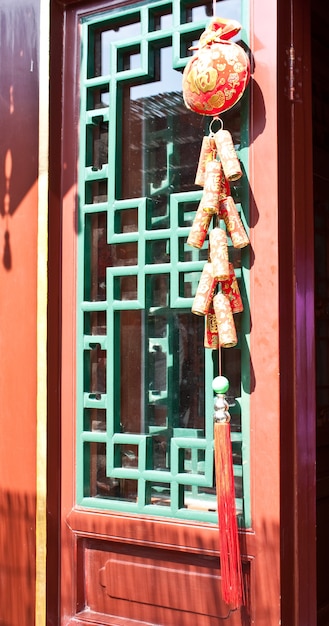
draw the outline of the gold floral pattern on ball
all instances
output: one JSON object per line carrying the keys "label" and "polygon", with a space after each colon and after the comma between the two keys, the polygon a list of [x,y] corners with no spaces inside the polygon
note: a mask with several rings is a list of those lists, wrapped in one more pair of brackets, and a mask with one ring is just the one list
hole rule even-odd
{"label": "gold floral pattern on ball", "polygon": [[235,105],[242,96],[249,80],[250,74],[250,65],[248,57],[243,48],[234,42],[227,41],[229,34],[225,33],[225,39],[222,32],[219,19],[214,19],[201,37],[198,50],[186,65],[183,75],[183,94],[185,105],[190,109],[198,113],[213,116],[227,110]]}

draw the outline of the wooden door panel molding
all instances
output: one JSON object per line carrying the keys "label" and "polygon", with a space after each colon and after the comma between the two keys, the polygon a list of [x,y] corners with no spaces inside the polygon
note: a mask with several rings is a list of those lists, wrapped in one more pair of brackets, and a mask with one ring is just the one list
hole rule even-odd
{"label": "wooden door panel molding", "polygon": [[[115,513],[110,514],[92,510],[73,508],[66,518],[66,525],[76,537],[93,537],[100,539],[145,546],[151,545],[155,547],[169,549],[191,553],[202,554],[211,556],[219,554],[219,539],[218,526],[211,524],[198,524],[194,522],[182,523],[176,520],[173,525],[172,520],[167,520],[129,515],[123,515]],[[257,551],[257,545],[254,532],[250,530],[240,530],[241,550],[246,559],[248,554],[256,555]]]}
{"label": "wooden door panel molding", "polygon": [[[77,616],[76,616],[64,625],[67,626],[146,626],[150,626],[149,622],[132,619],[122,618],[111,615],[101,614],[96,614],[87,609]],[[194,614],[187,614],[187,622],[184,618],[185,613],[180,613],[178,622],[167,622],[164,626],[190,626],[191,620],[194,624],[194,620],[198,617]],[[238,612],[232,613],[228,612],[223,615],[223,623],[228,623],[232,626],[241,626],[241,619]],[[219,618],[217,617],[208,623],[208,626],[218,626]],[[162,626],[162,624],[157,623],[157,626]],[[242,622],[247,625],[247,621]]]}
{"label": "wooden door panel molding", "polygon": [[[71,545],[70,549],[77,554],[74,574],[77,597],[76,601],[71,603],[71,615],[75,614],[74,606],[79,607],[72,623],[78,623],[121,624],[139,621],[160,625],[186,626],[196,620],[199,625],[214,626],[218,621],[218,615],[228,616],[229,608],[221,601],[219,542],[218,528],[212,525],[190,524],[126,515],[104,513],[85,510],[73,509],[67,517],[66,532]],[[230,623],[237,626],[250,624],[248,603],[250,596],[250,581],[254,575],[253,568],[255,559],[245,555],[255,553],[254,532],[240,534],[245,591],[247,600],[244,608],[231,614]],[[158,591],[146,590],[147,576],[156,583]],[[113,583],[116,579],[118,588],[113,591]]]}
{"label": "wooden door panel molding", "polygon": [[85,548],[85,564],[90,580],[99,580],[99,585],[93,585],[86,597],[86,605],[98,612],[104,602],[105,613],[123,615],[132,619],[143,617],[144,621],[163,625],[190,623],[193,618],[198,620],[198,623],[210,623],[219,616],[228,614],[228,609],[221,600],[220,583],[220,572],[217,558],[184,554],[177,555],[174,551],[128,547],[124,551],[121,546],[111,544],[102,546],[93,542]]}
{"label": "wooden door panel molding", "polygon": [[[84,588],[83,607],[88,607],[88,613],[85,608],[75,615],[78,620],[102,615],[100,623],[116,624],[116,619],[124,618],[127,623],[138,621],[165,626],[186,626],[194,621],[205,626],[215,626],[220,616],[225,619],[228,615],[232,624],[241,626],[241,618],[246,626],[250,621],[245,607],[242,618],[240,610],[231,612],[221,599],[220,584],[220,573],[218,556],[212,556],[177,553],[171,550],[148,548],[94,540],[96,539],[79,539],[78,546],[79,557],[78,562],[86,581]],[[244,574],[247,596],[249,596],[250,563],[245,563]]]}
{"label": "wooden door panel molding", "polygon": [[[70,606],[69,613],[75,616],[71,623],[119,624],[139,623],[140,614],[145,613],[145,621],[159,625],[186,626],[196,620],[199,625],[210,626],[218,625],[218,615],[228,615],[228,607],[222,603],[220,589],[220,563],[217,527],[182,523],[127,515],[109,514],[85,510],[73,509],[67,517],[66,532],[72,555],[72,565],[76,559],[78,565],[71,573],[71,587],[76,588],[76,600],[67,596],[66,600]],[[240,534],[244,579],[247,600],[244,608],[231,614],[229,624],[246,626],[251,623],[249,603],[253,593],[250,586],[257,577],[257,544],[253,531]],[[148,592],[143,596],[143,588],[147,583],[146,577],[142,575],[143,566],[148,573],[153,568],[153,577],[159,589],[158,595]],[[113,591],[113,580],[123,575],[123,571],[127,571],[121,590]],[[180,591],[172,605],[175,614],[170,617],[168,594],[171,598],[177,587]],[[266,532],[269,556],[274,554],[270,533]],[[128,591],[138,582],[142,590]],[[202,596],[194,601],[189,600],[191,594]],[[182,572],[193,572],[184,579]],[[65,567],[68,585],[70,575]],[[131,573],[127,563],[133,564]],[[204,610],[205,602],[211,609]],[[268,583],[264,581],[264,593]]]}

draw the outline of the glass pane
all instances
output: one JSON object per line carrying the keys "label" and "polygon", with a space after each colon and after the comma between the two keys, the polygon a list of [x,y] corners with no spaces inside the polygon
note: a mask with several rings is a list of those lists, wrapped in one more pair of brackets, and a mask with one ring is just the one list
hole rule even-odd
{"label": "glass pane", "polygon": [[106,412],[101,409],[85,409],[84,414],[84,429],[92,431],[104,432],[106,429]]}
{"label": "glass pane", "polygon": [[85,370],[89,375],[85,377],[85,391],[88,392],[93,396],[105,393],[106,389],[106,354],[96,342],[95,344],[90,344],[91,349],[85,352]]}
{"label": "glass pane", "polygon": [[139,86],[124,84],[122,88],[123,121],[120,142],[122,146],[122,166],[118,168],[117,191],[117,198],[128,198],[146,196],[152,200],[156,225],[159,217],[167,217],[167,208],[165,201],[171,193],[191,189],[191,174],[199,157],[200,137],[203,132],[203,126],[198,118],[184,106],[181,89],[182,79],[181,72],[172,68],[173,49],[168,46],[159,48],[159,44],[151,50],[153,68],[151,81]]}
{"label": "glass pane", "polygon": [[102,117],[98,118],[93,117],[93,124],[88,126],[86,130],[87,131],[86,138],[86,152],[87,156],[86,165],[91,166],[94,171],[100,170],[108,161],[108,123],[103,121]]}
{"label": "glass pane", "polygon": [[84,331],[85,335],[106,335],[107,326],[106,325],[106,311],[96,311],[89,313],[85,313],[84,318]]}
{"label": "glass pane", "polygon": [[107,229],[106,213],[97,213],[86,216],[86,245],[89,253],[86,257],[85,290],[85,299],[95,301],[106,300],[106,267],[111,264],[111,251],[106,241]]}
{"label": "glass pane", "polygon": [[143,420],[142,407],[142,379],[143,373],[142,369],[143,365],[142,356],[142,339],[141,334],[143,313],[140,311],[123,311],[117,314],[116,333],[118,338],[115,347],[117,354],[120,354],[120,370],[117,371],[117,384],[121,391],[120,412],[119,410],[121,431],[132,433],[140,433]]}

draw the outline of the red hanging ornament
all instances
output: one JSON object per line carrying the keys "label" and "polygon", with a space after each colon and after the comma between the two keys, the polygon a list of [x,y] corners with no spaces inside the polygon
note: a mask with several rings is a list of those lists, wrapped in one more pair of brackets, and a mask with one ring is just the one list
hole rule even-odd
{"label": "red hanging ornament", "polygon": [[234,20],[228,20],[214,17],[200,38],[199,45],[196,53],[186,65],[183,75],[183,94],[185,105],[190,109],[198,113],[211,116],[215,116],[233,107],[241,98],[248,83],[250,75],[250,63],[247,55],[241,46],[228,40],[240,31],[241,25]]}
{"label": "red hanging ornament", "polygon": [[230,303],[231,309],[233,314],[239,313],[243,311],[243,304],[241,296],[237,279],[235,273],[234,267],[232,263],[229,263],[229,278],[227,281],[223,281],[221,284],[222,293],[228,297]]}
{"label": "red hanging ornament", "polygon": [[211,262],[207,262],[204,266],[192,306],[192,312],[197,315],[207,315],[211,307],[213,301],[213,297],[218,281],[213,274],[213,270]]}
{"label": "red hanging ornament", "polygon": [[243,248],[249,244],[249,239],[237,210],[235,203],[232,197],[229,195],[220,201],[218,214],[219,218],[224,220],[228,234],[231,238],[232,243],[234,248]]}
{"label": "red hanging ornament", "polygon": [[[233,314],[242,311],[243,306],[233,266],[229,261],[227,235],[231,237],[233,246],[239,248],[246,246],[249,241],[230,192],[230,181],[238,180],[243,174],[230,133],[223,129],[223,124],[218,115],[234,106],[241,98],[248,83],[250,75],[249,59],[242,47],[229,40],[242,29],[238,22],[214,17],[201,37],[195,54],[188,62],[183,74],[183,94],[185,105],[197,113],[214,117],[209,126],[209,136],[203,138],[195,182],[203,188],[203,194],[187,242],[191,246],[201,248],[206,238],[211,219],[215,218],[214,226],[209,234],[208,262],[204,267],[192,308],[193,313],[205,316],[204,348],[217,349],[233,347],[238,343]],[[216,393],[214,416],[214,439],[216,486],[218,509],[222,594],[224,602],[236,608],[240,607],[244,600],[242,570],[235,504],[235,492],[228,406],[224,396],[230,384],[225,377],[219,376],[213,380],[213,389]],[[215,133],[211,130],[214,120],[219,120],[222,127]],[[219,220],[225,221],[226,231],[219,226]]]}
{"label": "red hanging ornament", "polygon": [[214,159],[216,155],[216,147],[215,140],[209,136],[205,136],[203,139],[200,153],[198,166],[195,178],[195,184],[203,187],[205,182],[206,166],[209,161]]}
{"label": "red hanging ornament", "polygon": [[216,315],[214,309],[213,302],[210,307],[208,312],[205,317],[204,345],[204,347],[210,349],[215,350],[219,350],[219,339],[217,322]]}
{"label": "red hanging ornament", "polygon": [[217,322],[219,342],[219,346],[223,348],[230,348],[237,345],[237,335],[231,305],[228,296],[221,292],[213,297],[213,304]]}

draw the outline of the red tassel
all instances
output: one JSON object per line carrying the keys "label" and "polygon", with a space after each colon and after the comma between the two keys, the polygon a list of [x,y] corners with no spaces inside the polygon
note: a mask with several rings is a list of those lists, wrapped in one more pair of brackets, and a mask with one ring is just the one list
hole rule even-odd
{"label": "red tassel", "polygon": [[219,524],[220,546],[221,576],[222,582],[222,595],[223,599],[226,603],[235,607],[240,607],[243,603],[243,587],[242,570],[238,535],[238,531],[236,514],[232,451],[229,422],[222,421],[217,423],[215,420],[214,430],[215,464]]}

